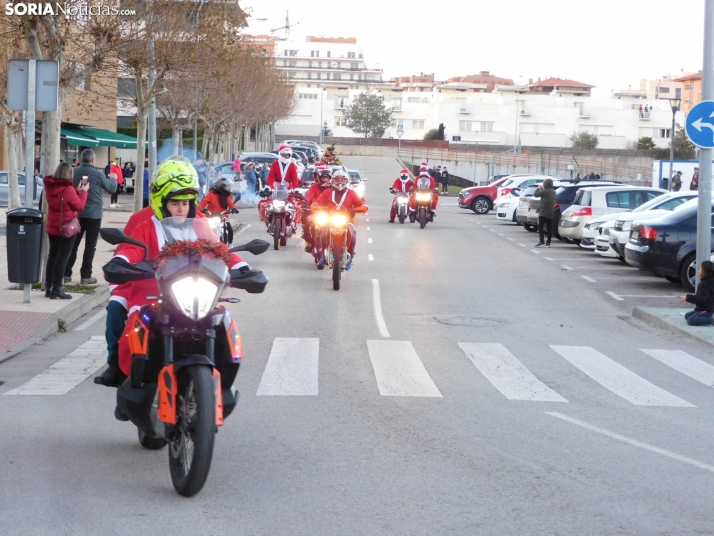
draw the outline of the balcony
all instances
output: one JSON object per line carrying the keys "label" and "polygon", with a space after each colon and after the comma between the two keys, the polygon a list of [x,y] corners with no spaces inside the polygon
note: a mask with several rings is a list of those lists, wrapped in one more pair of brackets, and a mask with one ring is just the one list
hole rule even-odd
{"label": "balcony", "polygon": [[344,100],[337,100],[339,101],[335,101],[335,110],[343,110],[346,108],[347,104]]}
{"label": "balcony", "polygon": [[460,109],[459,113],[462,114],[469,114],[471,113],[468,107],[460,107]]}
{"label": "balcony", "polygon": [[529,117],[530,115],[530,113],[528,111],[524,110],[520,110],[520,114],[519,115],[523,117]]}
{"label": "balcony", "polygon": [[640,111],[639,114],[639,119],[642,121],[649,121],[650,119],[650,112],[648,111]]}

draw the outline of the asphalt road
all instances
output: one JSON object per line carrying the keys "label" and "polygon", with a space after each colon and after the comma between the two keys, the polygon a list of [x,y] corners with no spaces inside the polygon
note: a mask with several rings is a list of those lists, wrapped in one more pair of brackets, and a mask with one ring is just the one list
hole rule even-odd
{"label": "asphalt road", "polygon": [[[147,451],[138,446],[134,426],[113,419],[114,391],[84,381],[64,395],[16,396],[9,393],[103,332],[103,317],[88,325],[87,319],[0,366],[0,534],[120,534],[161,531],[176,534],[579,534],[714,534],[713,384],[711,349],[658,333],[626,318],[633,303],[612,298],[606,290],[635,295],[638,281],[597,280],[606,270],[567,269],[594,263],[562,261],[586,253],[562,245],[533,254],[534,235],[457,208],[455,198],[442,198],[436,221],[421,231],[416,224],[388,224],[389,186],[401,167],[391,158],[352,157],[344,162],[367,175],[368,216],[357,216],[358,244],[354,270],[345,275],[341,291],[333,292],[328,271],[318,272],[296,238],[284,248],[248,260],[272,278],[264,295],[232,293],[243,301],[230,307],[241,328],[247,353],[235,384],[242,393],[239,404],[217,436],[211,475],[201,493],[190,500],[178,496],[171,486],[166,451]],[[267,238],[254,210],[243,210],[238,218],[251,225],[239,239]],[[280,360],[280,348],[293,348]]]}

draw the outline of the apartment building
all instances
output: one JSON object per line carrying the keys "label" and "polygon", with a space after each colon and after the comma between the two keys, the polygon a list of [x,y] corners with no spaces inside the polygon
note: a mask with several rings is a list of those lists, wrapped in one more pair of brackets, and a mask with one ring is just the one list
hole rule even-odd
{"label": "apartment building", "polygon": [[681,110],[686,113],[691,110],[691,108],[702,100],[702,74],[701,71],[685,75],[675,79],[674,81],[682,83],[682,97]]}
{"label": "apartment building", "polygon": [[666,74],[659,78],[651,80],[644,79],[640,81],[639,89],[635,89],[630,85],[625,89],[614,92],[614,96],[623,96],[647,99],[682,99],[682,94],[683,84],[673,74]]}

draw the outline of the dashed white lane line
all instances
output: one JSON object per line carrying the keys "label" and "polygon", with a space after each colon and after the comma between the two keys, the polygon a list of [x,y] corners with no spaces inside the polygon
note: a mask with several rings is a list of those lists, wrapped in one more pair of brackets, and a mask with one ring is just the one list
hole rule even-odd
{"label": "dashed white lane line", "polygon": [[714,472],[714,466],[707,464],[698,461],[675,453],[613,432],[584,422],[562,414],[557,412],[545,412],[546,414],[595,432],[654,453],[662,455],[707,471]]}
{"label": "dashed white lane line", "polygon": [[650,356],[664,364],[709,387],[714,387],[714,366],[711,365],[681,350],[671,350],[641,349],[640,351]]}
{"label": "dashed white lane line", "polygon": [[380,395],[387,396],[442,397],[440,392],[434,383],[412,345],[409,341],[368,340],[368,350],[375,375]]}
{"label": "dashed white lane line", "polygon": [[519,243],[518,245],[521,247],[527,247],[527,245],[525,244]]}
{"label": "dashed white lane line", "polygon": [[489,382],[509,400],[519,400],[557,402],[569,402],[567,400],[539,380],[509,351],[501,344],[469,343],[459,343],[459,346],[473,364]]}
{"label": "dashed white lane line", "polygon": [[554,261],[555,259],[549,257],[545,257],[545,259],[547,259],[549,261]]}
{"label": "dashed white lane line", "polygon": [[66,394],[96,372],[106,364],[106,341],[104,335],[94,336],[88,341],[41,373],[20,386],[3,394],[5,395],[52,396],[58,396]]}
{"label": "dashed white lane line", "polygon": [[568,270],[571,271],[575,269],[567,265],[561,265],[561,266],[564,270]]}
{"label": "dashed white lane line", "polygon": [[369,225],[366,229],[367,229],[368,232],[370,229]]}
{"label": "dashed white lane line", "polygon": [[372,254],[368,254],[368,260],[370,261],[374,261],[374,256]]}
{"label": "dashed white lane line", "polygon": [[692,404],[653,384],[591,347],[549,345],[552,349],[592,379],[613,393],[634,405],[647,406],[696,407]]}
{"label": "dashed white lane line", "polygon": [[244,232],[249,228],[252,227],[252,224],[245,224],[235,233],[234,234],[234,238],[240,235]]}
{"label": "dashed white lane line", "polygon": [[511,241],[515,241],[514,240],[513,238],[507,238],[507,240]]}
{"label": "dashed white lane line", "polygon": [[541,254],[541,252],[536,250],[531,250],[532,253],[537,254]]}
{"label": "dashed white lane line", "polygon": [[107,314],[106,310],[102,310],[94,315],[75,329],[74,331],[81,331],[85,330],[92,325],[101,318],[102,318]]}
{"label": "dashed white lane line", "polygon": [[624,298],[623,298],[617,294],[611,291],[606,291],[606,293],[614,299],[618,301],[624,301]]}
{"label": "dashed white lane line", "polygon": [[504,234],[502,233],[498,233],[499,236],[504,236]]}
{"label": "dashed white lane line", "polygon": [[369,222],[371,220],[368,218],[366,218],[366,222]]}
{"label": "dashed white lane line", "polygon": [[381,337],[390,337],[383,315],[381,305],[381,298],[379,280],[377,279],[372,279],[373,297],[373,305],[375,320],[377,324]]}
{"label": "dashed white lane line", "polygon": [[368,240],[368,243],[372,243],[372,239],[370,237]]}
{"label": "dashed white lane line", "polygon": [[272,349],[257,392],[257,396],[318,396],[318,378],[319,338],[275,338],[273,344]]}
{"label": "dashed white lane line", "polygon": [[592,282],[590,283],[595,283],[596,281],[596,280],[588,276],[580,276],[587,281]]}

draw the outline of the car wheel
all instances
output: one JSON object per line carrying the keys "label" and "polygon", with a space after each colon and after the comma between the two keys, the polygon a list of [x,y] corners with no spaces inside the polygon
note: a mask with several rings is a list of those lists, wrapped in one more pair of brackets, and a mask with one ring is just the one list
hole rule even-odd
{"label": "car wheel", "polygon": [[477,197],[472,203],[471,207],[472,211],[478,214],[483,215],[488,213],[492,208],[492,203],[488,198],[484,197]]}
{"label": "car wheel", "polygon": [[523,226],[527,231],[531,232],[535,232],[537,231],[537,227],[533,225],[527,224],[523,224]]}
{"label": "car wheel", "polygon": [[565,243],[570,244],[574,244],[574,243],[573,239],[565,237],[562,237],[562,239]]}
{"label": "car wheel", "polygon": [[667,275],[662,276],[668,281],[671,283],[676,284],[682,283],[680,282],[682,281],[678,277]]}
{"label": "car wheel", "polygon": [[626,263],[626,258],[624,256],[620,255],[619,257],[618,255],[618,258],[621,262]]}
{"label": "car wheel", "polygon": [[693,292],[695,290],[696,274],[697,267],[696,262],[696,254],[691,254],[684,259],[680,268],[679,277],[680,280],[685,289],[689,292]]}

